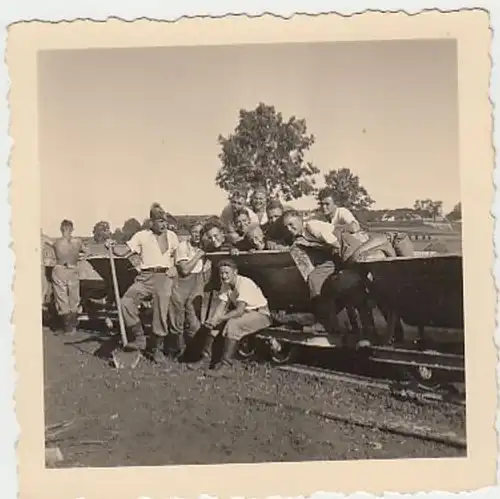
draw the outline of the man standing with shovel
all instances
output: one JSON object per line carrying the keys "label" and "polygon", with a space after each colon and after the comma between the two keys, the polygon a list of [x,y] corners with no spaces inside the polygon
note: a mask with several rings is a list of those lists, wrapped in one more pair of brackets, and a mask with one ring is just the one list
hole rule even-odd
{"label": "man standing with shovel", "polygon": [[126,329],[130,340],[126,346],[126,350],[146,350],[146,339],[139,313],[139,308],[142,301],[147,298],[152,297],[153,318],[151,343],[153,358],[156,363],[165,364],[164,340],[168,333],[168,326],[167,319],[172,289],[176,275],[174,256],[179,243],[176,234],[168,229],[167,213],[155,202],[150,211],[151,227],[137,232],[127,243],[127,248],[123,250],[115,246],[113,242],[107,242],[108,247],[112,247],[113,254],[119,257],[127,257],[131,259],[135,255],[140,261],[139,272],[133,285],[129,288],[121,299],[121,311]]}

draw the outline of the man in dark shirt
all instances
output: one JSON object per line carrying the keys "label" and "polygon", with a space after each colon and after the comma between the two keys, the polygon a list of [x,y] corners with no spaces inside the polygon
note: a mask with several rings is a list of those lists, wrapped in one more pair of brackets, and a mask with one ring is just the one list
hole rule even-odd
{"label": "man in dark shirt", "polygon": [[293,243],[293,239],[285,227],[283,221],[283,215],[287,211],[283,206],[279,200],[272,200],[267,205],[267,223],[262,227],[266,238],[266,248],[272,250],[285,249]]}

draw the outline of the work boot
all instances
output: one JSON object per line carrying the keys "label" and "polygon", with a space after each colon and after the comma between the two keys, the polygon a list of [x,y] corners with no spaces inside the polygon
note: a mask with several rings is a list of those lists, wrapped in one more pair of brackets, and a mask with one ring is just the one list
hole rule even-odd
{"label": "work boot", "polygon": [[143,331],[142,324],[134,325],[130,330],[132,337],[132,341],[128,342],[125,348],[125,350],[131,351],[146,350],[146,338]]}
{"label": "work boot", "polygon": [[182,335],[174,334],[176,335],[171,335],[171,339],[168,351],[169,356],[173,359],[177,360],[181,357],[184,352],[184,343]]}
{"label": "work boot", "polygon": [[152,334],[152,358],[155,363],[163,367],[166,367],[168,363],[165,355],[164,346],[165,342],[164,341],[164,337]]}
{"label": "work boot", "polygon": [[74,334],[75,333],[72,320],[72,314],[70,313],[66,313],[68,314],[61,315],[62,327],[63,331],[62,331],[65,336],[69,336]]}
{"label": "work boot", "polygon": [[224,350],[222,358],[220,362],[215,366],[213,370],[216,375],[222,376],[227,374],[231,371],[233,364],[233,360],[237,350],[239,342],[238,340],[232,339],[226,337],[224,340]]}
{"label": "work boot", "polygon": [[76,334],[77,330],[78,322],[78,314],[75,312],[73,312],[69,314],[70,318],[70,326],[71,334]]}
{"label": "work boot", "polygon": [[210,333],[206,339],[201,354],[201,358],[196,362],[188,364],[188,368],[192,370],[197,369],[201,369],[209,367],[212,355],[212,347],[214,342],[214,338]]}

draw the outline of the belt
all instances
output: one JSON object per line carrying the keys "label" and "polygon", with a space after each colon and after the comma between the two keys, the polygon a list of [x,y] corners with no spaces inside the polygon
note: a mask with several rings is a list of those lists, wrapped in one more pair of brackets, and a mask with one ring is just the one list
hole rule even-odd
{"label": "belt", "polygon": [[165,273],[170,269],[166,267],[151,267],[149,268],[145,268],[141,269],[143,271],[141,272],[160,273]]}
{"label": "belt", "polygon": [[79,266],[67,263],[59,263],[54,266],[56,267],[61,267],[71,269],[77,269],[78,267]]}

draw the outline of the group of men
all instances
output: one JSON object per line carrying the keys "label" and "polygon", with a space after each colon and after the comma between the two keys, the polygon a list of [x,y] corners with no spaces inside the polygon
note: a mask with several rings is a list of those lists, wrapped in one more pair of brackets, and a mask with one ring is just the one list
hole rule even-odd
{"label": "group of men", "polygon": [[[343,294],[348,302],[359,310],[362,319],[367,316],[366,330],[372,326],[365,306],[366,298],[364,279],[357,273],[341,266],[349,260],[361,245],[390,256],[393,250],[386,238],[371,239],[350,211],[336,205],[333,193],[326,188],[319,193],[319,216],[307,220],[298,212],[274,199],[268,200],[265,188],[255,188],[247,205],[247,193],[235,190],[220,216],[191,226],[189,239],[181,241],[168,225],[168,214],[157,202],[150,209],[150,226],[134,234],[124,248],[110,239],[105,244],[116,256],[129,258],[139,271],[134,282],[121,298],[121,309],[129,338],[128,349],[147,350],[155,362],[163,364],[182,355],[189,340],[201,329],[208,331],[202,350],[202,364],[209,361],[213,341],[221,333],[224,339],[223,358],[214,368],[219,369],[230,365],[241,339],[268,327],[272,321],[267,299],[257,284],[239,273],[234,259],[224,259],[218,263],[218,273],[213,273],[207,253],[225,251],[234,256],[241,251],[280,250],[295,244],[302,244],[316,250],[315,266],[308,279],[312,302],[319,325],[328,331],[336,330],[339,307],[333,303]],[[85,257],[85,249],[80,239],[72,237],[72,222],[65,220],[61,225],[62,236],[53,243],[57,260],[52,276],[57,310],[63,318],[66,332],[72,332],[76,325],[76,315],[79,299],[77,260]],[[218,293],[218,303],[208,318],[201,323],[194,303],[204,292]],[[140,315],[141,305],[146,298],[152,298],[152,333],[147,341]],[[362,337],[359,345],[368,340]]]}

